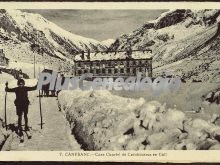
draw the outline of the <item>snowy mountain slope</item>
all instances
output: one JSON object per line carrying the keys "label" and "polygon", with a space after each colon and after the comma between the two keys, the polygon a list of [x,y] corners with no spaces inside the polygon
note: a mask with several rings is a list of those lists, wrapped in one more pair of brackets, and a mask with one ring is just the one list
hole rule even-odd
{"label": "snowy mountain slope", "polygon": [[[49,46],[52,46],[58,49],[64,47],[64,50],[70,53],[73,53],[69,51],[71,51],[75,52],[90,49],[96,49],[100,50],[105,49],[105,46],[104,46],[99,42],[93,39],[91,39],[76,35],[64,30],[58,26],[51,22],[47,20],[39,14],[35,14],[22,12],[18,10],[6,10],[2,9],[0,13],[1,13],[1,27],[6,30],[9,31],[17,33],[17,36],[26,40],[32,41],[32,37],[34,37],[35,41],[35,43],[40,44],[42,44],[40,40],[41,39],[48,42]],[[31,36],[34,34],[35,32],[35,36]],[[72,46],[73,48],[69,47]]]}
{"label": "snowy mountain slope", "polygon": [[[170,64],[165,64],[164,66],[156,68],[155,71],[162,73],[165,68],[164,69],[165,66],[167,70],[171,70],[176,73],[180,75],[185,79],[191,79],[197,81],[205,81],[220,82],[220,54],[219,56],[220,50],[220,25],[219,22],[216,30],[216,27],[211,29],[202,35],[198,38],[194,40],[194,45],[198,45],[195,47],[186,49],[185,53],[180,53],[178,54],[182,59],[183,60],[175,59],[176,62],[181,61],[181,64],[174,66],[170,66],[168,65],[173,64],[173,61],[169,62]],[[188,57],[184,58],[184,54],[186,57],[188,54]]]}
{"label": "snowy mountain slope", "polygon": [[[218,61],[214,63],[211,61],[215,60],[219,61],[219,55],[218,51],[219,47],[217,44],[219,40],[218,25],[220,10],[200,10],[196,11],[188,10],[174,10],[162,14],[160,17],[153,21],[148,22],[138,29],[129,34],[122,35],[122,36],[116,39],[115,43],[112,44],[109,49],[112,50],[123,50],[128,47],[132,47],[132,49],[140,49],[140,50],[148,48],[152,49],[153,65],[155,74],[157,73],[161,74],[164,70],[166,68],[180,75],[186,79],[192,79],[206,81],[217,81],[219,73]],[[208,65],[216,70],[212,71],[207,68],[206,72],[198,70],[204,65]],[[215,52],[211,51],[211,47],[215,47]],[[200,60],[197,59],[199,55]],[[171,64],[175,62],[175,65]],[[182,62],[176,63],[178,61]],[[214,44],[215,39],[216,43]]]}
{"label": "snowy mountain slope", "polygon": [[116,41],[113,39],[108,39],[101,42],[101,43],[106,46],[108,47],[112,46],[110,45],[112,44]]}
{"label": "snowy mountain slope", "polygon": [[30,63],[33,63],[34,54],[38,63],[58,69],[64,66],[64,70],[68,69],[71,70],[71,66],[75,55],[80,52],[89,50],[93,51],[100,50],[106,50],[107,47],[100,42],[93,39],[87,38],[73,34],[69,32],[64,30],[53,23],[47,20],[39,14],[35,14],[23,12],[18,10],[10,10],[0,9],[0,49],[3,49],[7,57],[11,60]]}

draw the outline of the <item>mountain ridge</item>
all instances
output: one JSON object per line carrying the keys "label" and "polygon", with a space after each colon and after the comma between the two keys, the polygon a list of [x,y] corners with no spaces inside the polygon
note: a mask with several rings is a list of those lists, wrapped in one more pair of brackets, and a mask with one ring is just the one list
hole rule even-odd
{"label": "mountain ridge", "polygon": [[18,10],[0,9],[0,48],[4,50],[6,57],[13,61],[22,62],[33,63],[34,55],[36,58],[36,62],[45,66],[49,66],[53,69],[59,70],[61,67],[65,71],[71,71],[75,55],[83,51],[91,50],[92,51],[100,51],[105,50],[108,48],[100,42],[96,40],[89,38],[83,37],[69,32],[65,30],[53,23],[49,21],[39,14],[28,13]]}
{"label": "mountain ridge", "polygon": [[15,33],[18,39],[25,41],[29,41],[42,47],[46,49],[45,44],[48,48],[52,48],[56,50],[65,51],[66,54],[73,54],[77,52],[84,51],[89,49],[94,50],[101,50],[106,49],[106,46],[102,45],[101,42],[88,38],[73,34],[61,28],[55,24],[47,20],[39,14],[34,14],[30,13],[22,12],[18,10],[10,10],[0,9],[1,17],[1,23],[0,28],[2,28],[6,31],[10,33]]}
{"label": "mountain ridge", "polygon": [[[216,38],[218,41],[219,31],[220,10],[190,10],[180,9],[166,12],[155,20],[149,21],[131,33],[120,36],[116,40],[109,48],[109,50],[124,50],[130,47],[133,49],[152,49],[153,65],[155,75],[161,75],[165,68],[177,75],[183,77],[187,80],[194,81],[209,81],[220,82],[220,78],[217,78],[219,74],[218,69],[218,57],[216,62],[214,64],[212,59],[219,56],[217,44],[211,46],[217,50],[214,52],[206,45],[210,45]],[[199,71],[199,68],[205,65],[210,66],[204,71]],[[203,47],[206,47],[206,52],[201,55],[200,48],[202,51]],[[212,51],[212,54],[208,53]],[[197,58],[199,55],[199,61]],[[212,68],[212,70],[208,69]]]}

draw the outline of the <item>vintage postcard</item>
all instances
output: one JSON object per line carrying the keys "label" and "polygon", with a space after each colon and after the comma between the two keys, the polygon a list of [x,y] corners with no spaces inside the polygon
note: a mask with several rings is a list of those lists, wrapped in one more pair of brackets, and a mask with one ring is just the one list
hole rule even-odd
{"label": "vintage postcard", "polygon": [[220,2],[211,2],[106,2],[0,2],[0,9],[0,160],[15,161],[39,160],[44,161],[76,161],[163,162],[220,162],[220,15]]}

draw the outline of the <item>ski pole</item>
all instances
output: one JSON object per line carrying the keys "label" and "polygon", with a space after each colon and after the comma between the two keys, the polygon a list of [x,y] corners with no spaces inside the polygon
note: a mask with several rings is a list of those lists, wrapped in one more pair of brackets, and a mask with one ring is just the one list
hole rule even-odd
{"label": "ski pole", "polygon": [[5,94],[5,125],[7,131],[7,116],[6,105],[7,95],[7,91]]}
{"label": "ski pole", "polygon": [[40,89],[39,92],[39,101],[40,111],[41,125],[41,130],[43,127],[43,122],[42,113],[41,102],[40,93]]}

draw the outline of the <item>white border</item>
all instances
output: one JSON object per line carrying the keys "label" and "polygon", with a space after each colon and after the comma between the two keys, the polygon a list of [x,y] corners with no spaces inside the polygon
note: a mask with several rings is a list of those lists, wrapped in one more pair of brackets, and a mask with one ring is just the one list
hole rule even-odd
{"label": "white border", "polygon": [[[220,150],[212,151],[167,151],[162,150],[158,151],[101,151],[78,151],[38,151],[0,151],[0,160],[3,161],[100,161],[137,162],[195,162],[220,162]],[[0,8],[15,9],[95,9],[116,10],[120,9],[124,10],[127,9],[132,10],[139,9],[137,10],[152,9],[220,9],[220,2],[156,2],[0,2]],[[100,153],[104,154],[109,153],[114,153],[127,154],[127,156],[95,156],[95,153]],[[132,153],[136,153],[157,154],[157,156],[128,156],[128,152]],[[64,156],[68,153],[85,153],[89,153],[89,156]],[[159,156],[159,152],[165,155],[163,156]]]}
{"label": "white border", "polygon": [[[173,162],[177,163],[177,162],[181,163],[198,162],[220,162],[220,150],[207,151],[203,150],[180,150],[173,151],[169,150],[147,150],[143,151],[0,151],[0,160],[3,161],[83,161],[106,162]],[[144,154],[147,156],[134,156],[130,154]],[[109,154],[115,154],[115,156],[109,156]],[[85,154],[88,156],[81,156]]]}
{"label": "white border", "polygon": [[123,9],[140,9],[138,10],[147,9],[219,9],[220,7],[220,3],[218,2],[0,2],[0,8],[17,9],[110,9],[114,10]]}

